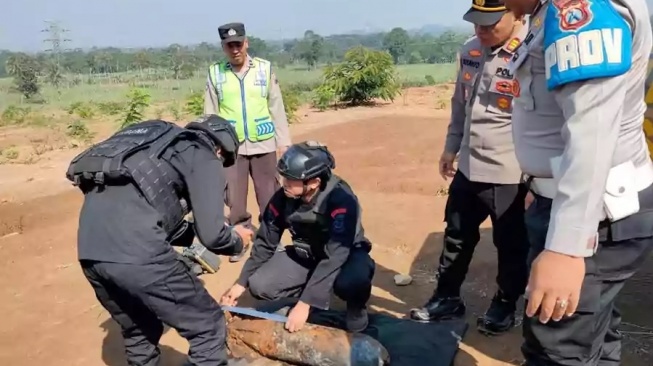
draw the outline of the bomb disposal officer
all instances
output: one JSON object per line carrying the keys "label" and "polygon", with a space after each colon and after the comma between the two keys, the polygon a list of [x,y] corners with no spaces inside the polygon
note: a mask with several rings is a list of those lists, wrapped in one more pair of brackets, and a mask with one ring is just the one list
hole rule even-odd
{"label": "bomb disposal officer", "polygon": [[[328,309],[331,291],[347,302],[347,327],[351,332],[363,331],[368,323],[366,304],[371,294],[371,283],[376,265],[369,255],[371,244],[365,236],[361,221],[361,211],[357,198],[348,184],[342,179],[331,172],[336,163],[325,146],[315,142],[306,142],[291,146],[278,162],[278,170],[283,179],[283,188],[277,191],[265,211],[264,218],[255,240],[250,258],[246,262],[237,283],[222,296],[222,305],[233,305],[247,288],[255,298],[272,301],[283,298],[299,297],[299,301],[289,313],[286,328],[291,332],[301,329],[307,320],[310,307]],[[287,228],[291,233],[293,244],[280,251],[276,251],[282,235]]]}
{"label": "bomb disposal officer", "polygon": [[[251,174],[260,213],[264,212],[266,205],[279,186],[276,173],[277,151],[282,154],[291,143],[289,129],[281,92],[276,75],[272,71],[271,62],[257,57],[251,57],[248,53],[249,44],[243,23],[230,23],[219,27],[219,34],[222,41],[222,46],[228,60],[210,66],[206,90],[204,109],[206,114],[216,114],[232,122],[236,128],[240,147],[236,162],[233,167],[227,169],[227,203],[230,208],[229,221],[232,225],[240,223],[251,223],[251,216],[247,211],[248,182]],[[230,260],[237,261],[242,256],[235,256]]]}
{"label": "bomb disposal officer", "polygon": [[[170,245],[190,246],[196,233],[201,243],[216,254],[231,255],[242,250],[244,240],[249,241],[253,233],[242,227],[230,228],[224,224],[223,195],[215,189],[215,182],[225,185],[223,166],[232,166],[239,148],[234,128],[226,121],[214,115],[189,124],[184,128],[159,120],[142,122],[122,130],[103,142],[95,145],[75,158],[70,165],[67,175],[84,193],[84,201],[80,214],[78,234],[78,254],[83,272],[95,291],[98,300],[122,329],[128,363],[132,365],[158,365],[160,360],[158,343],[163,331],[163,323],[175,328],[190,344],[188,363],[195,365],[227,365],[225,346],[225,323],[222,310]],[[184,221],[185,209],[180,203],[183,198],[194,213],[194,228]]]}
{"label": "bomb disposal officer", "polygon": [[[479,226],[489,215],[493,225],[493,238],[498,254],[498,289],[487,312],[478,321],[479,330],[485,333],[498,333],[506,331],[514,325],[517,299],[524,293],[527,279],[526,259],[528,247],[523,221],[525,186],[521,183],[521,172],[514,153],[511,126],[512,100],[519,92],[519,85],[508,68],[509,60],[527,31],[522,18],[506,11],[503,0],[475,1],[463,19],[474,24],[476,34],[463,45],[459,54],[460,65],[452,102],[452,115],[444,150],[440,159],[440,173],[444,178],[453,177],[445,212],[446,225],[443,252],[440,258],[437,287],[432,297],[423,308],[411,310],[411,319],[426,321],[461,316],[465,313],[465,305],[460,296],[460,290],[479,239]],[[459,155],[458,171],[454,169],[455,154]]]}
{"label": "bomb disposal officer", "polygon": [[615,299],[627,280],[638,270],[653,248],[653,167],[648,153],[642,126],[645,109],[644,89],[648,58],[653,44],[646,0],[566,1],[526,0],[506,0],[506,4],[515,12],[532,14],[529,33],[513,58],[512,67],[523,88],[512,113],[517,156],[535,197],[525,215],[531,246],[528,297],[522,350],[528,365],[619,365],[621,352],[620,316],[615,307]]}

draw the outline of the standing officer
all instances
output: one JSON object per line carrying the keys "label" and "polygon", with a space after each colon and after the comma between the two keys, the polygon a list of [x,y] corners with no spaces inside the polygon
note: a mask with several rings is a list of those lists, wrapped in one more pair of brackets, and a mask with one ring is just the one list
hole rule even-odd
{"label": "standing officer", "polygon": [[506,4],[518,14],[531,14],[531,29],[512,60],[512,66],[521,85],[522,93],[516,101],[513,116],[516,153],[534,196],[534,200],[525,214],[531,248],[529,257],[530,273],[522,350],[528,365],[619,365],[621,361],[620,315],[615,306],[615,299],[627,280],[638,270],[653,248],[653,167],[648,152],[642,126],[645,110],[644,89],[648,58],[653,44],[648,8],[645,0],[568,1],[552,0],[506,0]]}
{"label": "standing officer", "polygon": [[[347,302],[347,326],[350,331],[357,332],[364,330],[368,323],[366,304],[370,297],[375,264],[370,256],[371,244],[365,236],[361,221],[361,210],[357,198],[348,184],[341,178],[331,173],[336,164],[327,147],[313,141],[293,145],[278,162],[278,170],[283,179],[283,188],[277,191],[268,205],[254,243],[251,255],[246,262],[236,283],[223,295],[221,303],[225,305],[234,305],[247,288],[255,298],[271,301],[291,297],[299,297],[299,301],[289,313],[286,329],[292,332],[301,329],[307,320],[310,308],[328,309],[331,291]],[[293,244],[281,251],[277,251],[282,235],[287,228],[291,233]]]}
{"label": "standing officer", "polygon": [[[412,309],[410,315],[413,320],[430,321],[463,316],[466,308],[460,296],[460,291],[476,246],[480,239],[479,226],[489,216],[493,225],[493,240],[498,252],[498,289],[486,313],[477,321],[479,330],[487,334],[503,333],[514,326],[516,303],[525,290],[527,278],[526,259],[528,248],[523,220],[524,200],[527,190],[521,182],[521,172],[514,153],[511,126],[512,101],[514,96],[519,94],[519,85],[507,67],[509,60],[526,33],[523,18],[506,11],[503,0],[475,1],[463,19],[474,24],[476,34],[463,45],[459,53],[460,65],[452,102],[452,114],[445,146],[440,161],[439,170],[444,179],[453,176],[445,212],[446,229],[438,273],[438,283],[433,295],[423,308]],[[459,153],[458,171],[454,170],[454,160]]]}
{"label": "standing officer", "polygon": [[[227,203],[230,208],[229,221],[232,225],[245,222],[251,225],[251,215],[247,211],[247,199],[250,174],[253,181],[260,214],[264,212],[266,205],[279,186],[275,169],[277,160],[277,153],[282,154],[291,143],[287,118],[285,113],[281,91],[275,74],[269,61],[248,55],[248,41],[243,23],[231,23],[219,27],[219,33],[228,61],[214,64],[210,66],[206,90],[204,110],[206,114],[217,114],[230,122],[235,126],[241,146],[234,166],[227,170]],[[239,255],[232,257],[230,261],[239,261],[244,252]]]}
{"label": "standing officer", "polygon": [[[214,182],[224,186],[223,166],[228,167],[234,162],[238,147],[235,131],[228,122],[214,115],[191,123],[184,128],[159,120],[142,122],[122,130],[103,142],[93,146],[73,159],[66,175],[85,194],[80,214],[78,234],[78,255],[83,272],[95,291],[98,300],[122,329],[128,364],[133,365],[158,365],[160,360],[159,340],[163,332],[163,323],[175,328],[190,344],[188,363],[195,365],[227,365],[225,346],[225,322],[222,311],[197,278],[183,262],[171,245],[190,246],[196,234],[203,245],[217,254],[230,255],[242,251],[244,240],[249,241],[254,233],[240,226],[230,228],[224,224],[223,196],[214,189]],[[183,220],[185,212],[183,199],[194,214],[194,228]]]}

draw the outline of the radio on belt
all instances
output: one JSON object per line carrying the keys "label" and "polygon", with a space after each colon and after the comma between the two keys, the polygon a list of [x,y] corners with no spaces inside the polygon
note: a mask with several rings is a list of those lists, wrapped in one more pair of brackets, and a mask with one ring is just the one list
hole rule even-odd
{"label": "radio on belt", "polygon": [[182,254],[183,256],[188,258],[199,264],[202,268],[203,272],[212,274],[218,272],[221,262],[219,256],[215,254],[210,251],[205,247],[198,242],[194,242],[190,247],[183,249]]}

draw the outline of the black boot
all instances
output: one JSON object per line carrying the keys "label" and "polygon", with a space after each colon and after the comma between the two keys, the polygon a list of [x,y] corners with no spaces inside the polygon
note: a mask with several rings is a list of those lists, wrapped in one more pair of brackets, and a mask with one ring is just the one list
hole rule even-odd
{"label": "black boot", "polygon": [[436,321],[460,318],[464,316],[466,309],[465,304],[461,297],[442,297],[435,295],[421,308],[415,308],[410,310],[410,318],[414,320],[426,322],[431,321]]}
{"label": "black boot", "polygon": [[498,291],[493,298],[490,306],[484,315],[477,320],[477,327],[480,332],[486,335],[498,335],[509,331],[515,324],[516,300],[507,299],[501,291]]}
{"label": "black boot", "polygon": [[369,323],[368,315],[367,310],[365,305],[362,306],[354,304],[347,303],[346,322],[347,330],[350,332],[355,333],[364,331],[367,327]]}

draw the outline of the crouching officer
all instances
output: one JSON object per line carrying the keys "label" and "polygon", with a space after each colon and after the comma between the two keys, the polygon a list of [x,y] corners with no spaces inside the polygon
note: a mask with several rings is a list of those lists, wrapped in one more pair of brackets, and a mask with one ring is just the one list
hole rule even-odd
{"label": "crouching officer", "polygon": [[[244,241],[249,241],[253,233],[245,228],[225,226],[223,195],[213,187],[215,182],[225,185],[224,168],[233,164],[237,152],[238,144],[234,128],[226,121],[214,115],[205,117],[182,128],[172,123],[156,120],[142,122],[119,131],[108,139],[91,147],[72,160],[66,176],[85,194],[80,214],[78,234],[78,255],[83,272],[95,291],[98,300],[122,329],[128,363],[132,365],[158,365],[160,356],[158,344],[163,332],[163,323],[175,328],[190,344],[188,363],[195,365],[228,365],[225,344],[225,321],[220,307],[182,261],[171,245],[189,246],[196,233],[201,243],[210,250],[220,255],[231,255],[242,250]],[[182,200],[194,214],[194,226],[182,220],[186,213]]]}
{"label": "crouching officer", "polygon": [[[440,159],[440,173],[444,178],[453,177],[445,210],[446,226],[442,253],[438,270],[438,283],[434,295],[423,307],[411,311],[410,318],[421,321],[438,320],[465,315],[466,307],[459,293],[480,237],[479,227],[489,216],[492,222],[493,242],[497,249],[498,261],[497,290],[486,313],[477,320],[478,330],[485,334],[498,334],[508,330],[515,325],[516,303],[525,290],[527,278],[526,257],[529,249],[524,222],[524,200],[527,190],[521,182],[521,170],[515,154],[511,121],[513,98],[520,93],[519,85],[508,68],[509,60],[528,31],[521,18],[506,10],[503,0],[488,0],[481,2],[475,0],[463,19],[474,24],[476,34],[463,45],[459,53],[460,66],[452,103],[452,114],[444,150]],[[459,153],[458,171],[453,168],[454,160]]]}
{"label": "crouching officer", "polygon": [[[247,288],[255,298],[272,301],[283,298],[299,297],[299,301],[289,313],[286,329],[292,332],[301,329],[307,320],[310,308],[328,309],[331,291],[347,303],[347,327],[351,332],[364,331],[368,323],[366,304],[370,297],[375,264],[370,256],[371,244],[365,236],[361,221],[361,210],[357,198],[348,184],[343,179],[331,173],[336,163],[326,147],[316,142],[305,142],[291,146],[279,160],[277,168],[283,179],[283,186],[273,196],[266,208],[261,226],[257,232],[251,255],[246,262],[236,283],[222,296],[221,304],[233,306]],[[290,230],[293,243],[281,251],[277,251],[284,229]]]}

